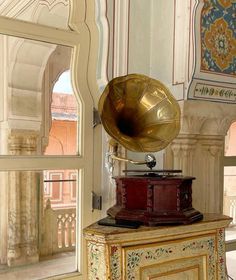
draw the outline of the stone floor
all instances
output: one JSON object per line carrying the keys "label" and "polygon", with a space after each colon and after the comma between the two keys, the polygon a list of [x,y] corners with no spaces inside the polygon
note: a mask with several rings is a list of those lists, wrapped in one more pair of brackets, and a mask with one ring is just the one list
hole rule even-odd
{"label": "stone floor", "polygon": [[75,264],[75,253],[65,253],[55,256],[50,259],[45,259],[36,264],[32,265],[10,268],[4,266],[0,266],[0,280],[35,280],[42,279],[48,277],[67,273],[71,272],[76,271]]}
{"label": "stone floor", "polygon": [[230,251],[232,252],[227,252],[226,255],[226,261],[228,276],[229,276],[229,280],[234,279],[232,280],[236,280],[236,251]]}

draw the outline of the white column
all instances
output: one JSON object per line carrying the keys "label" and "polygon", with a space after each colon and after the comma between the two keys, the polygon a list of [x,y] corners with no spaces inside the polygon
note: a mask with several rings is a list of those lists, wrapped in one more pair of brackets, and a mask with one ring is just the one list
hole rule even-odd
{"label": "white column", "polygon": [[199,201],[205,209],[205,212],[210,212],[223,213],[223,167],[224,145],[224,137],[222,136],[218,137],[218,139],[209,135],[209,136],[199,140],[201,144],[202,152],[201,162],[202,164],[202,168],[201,177],[199,173],[199,183],[203,185],[201,189],[201,198]]}
{"label": "white column", "polygon": [[[12,171],[8,173],[8,183],[9,181],[8,188],[9,190],[8,195],[8,204],[6,205],[8,209],[7,238],[8,238],[7,243],[7,264],[10,266],[14,264],[16,260],[20,258],[21,254],[20,244],[21,242],[21,224],[20,219],[21,221],[20,210],[20,196],[21,192],[20,185],[20,171]],[[21,145],[21,138],[13,135],[9,139],[9,155],[20,155]]]}
{"label": "white column", "polygon": [[130,6],[129,1],[131,0],[118,0],[114,1],[114,24],[113,28],[114,36],[115,39],[113,45],[114,49],[113,50],[113,77],[121,76],[122,75],[126,75],[128,70],[128,58],[129,36],[129,12]]}
{"label": "white column", "polygon": [[[13,171],[9,173],[9,183],[8,206],[8,232],[7,255],[7,262],[9,266],[37,262],[38,260],[38,227],[37,210],[38,206],[37,189],[37,173],[32,171]],[[23,132],[15,134],[12,134],[9,138],[9,152],[13,155],[26,155],[35,154],[36,150],[36,144],[37,136]]]}

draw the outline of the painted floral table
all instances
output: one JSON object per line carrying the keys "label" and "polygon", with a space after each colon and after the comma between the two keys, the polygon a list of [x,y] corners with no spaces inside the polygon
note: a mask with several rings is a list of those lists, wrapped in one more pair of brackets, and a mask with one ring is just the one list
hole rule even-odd
{"label": "painted floral table", "polygon": [[229,225],[231,218],[222,215],[214,214],[205,214],[202,221],[187,225],[147,227],[142,226],[137,229],[131,229],[106,226],[101,226],[96,223],[86,228],[84,232],[87,245],[88,269],[88,280],[119,280],[123,279],[132,280],[169,280],[206,279],[210,280],[217,279],[222,280],[227,279],[226,275],[225,258],[225,249],[224,236],[225,228]]}

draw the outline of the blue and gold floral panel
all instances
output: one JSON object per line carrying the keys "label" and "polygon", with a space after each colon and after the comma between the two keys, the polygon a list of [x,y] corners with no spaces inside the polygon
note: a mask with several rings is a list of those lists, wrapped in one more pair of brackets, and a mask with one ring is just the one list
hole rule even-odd
{"label": "blue and gold floral panel", "polygon": [[199,0],[196,10],[194,26],[195,34],[195,67],[192,81],[189,90],[188,98],[192,99],[202,99],[221,102],[236,103],[236,0]]}

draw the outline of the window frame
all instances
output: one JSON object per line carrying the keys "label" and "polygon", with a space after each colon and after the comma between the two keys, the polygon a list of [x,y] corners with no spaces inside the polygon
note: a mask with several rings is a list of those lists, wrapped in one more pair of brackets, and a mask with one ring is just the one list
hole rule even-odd
{"label": "window frame", "polygon": [[[80,154],[76,156],[18,156],[4,155],[0,156],[0,171],[12,171],[17,170],[21,171],[28,170],[34,171],[45,170],[74,169],[78,170],[80,181],[77,194],[77,205],[80,205],[80,212],[77,206],[77,216],[80,223],[80,227],[77,226],[77,263],[79,272],[56,276],[52,279],[82,279],[86,272],[86,267],[81,265],[83,258],[85,261],[85,249],[82,233],[83,228],[93,222],[96,216],[91,207],[91,194],[93,186],[94,168],[93,169],[94,151],[93,109],[94,105],[92,95],[88,83],[88,76],[91,75],[87,70],[89,65],[95,65],[96,57],[89,55],[91,51],[96,51],[95,45],[91,48],[89,48],[91,38],[86,23],[86,8],[82,0],[69,1],[71,5],[70,18],[70,25],[73,30],[64,30],[38,24],[0,16],[0,34],[61,45],[70,47],[73,49],[71,69],[72,86],[76,96],[81,100],[81,108],[80,139],[79,148]],[[96,77],[96,69],[91,69],[92,74]],[[94,4],[92,0],[89,5],[93,8]],[[93,62],[88,60],[92,56]],[[79,245],[82,250],[78,251]],[[98,163],[102,159],[97,159]],[[97,133],[98,137],[101,134]]]}
{"label": "window frame", "polygon": [[[236,156],[224,156],[223,161],[223,168],[229,166],[236,167]],[[225,241],[226,248],[226,252],[228,252],[236,250],[236,238],[228,241]]]}

